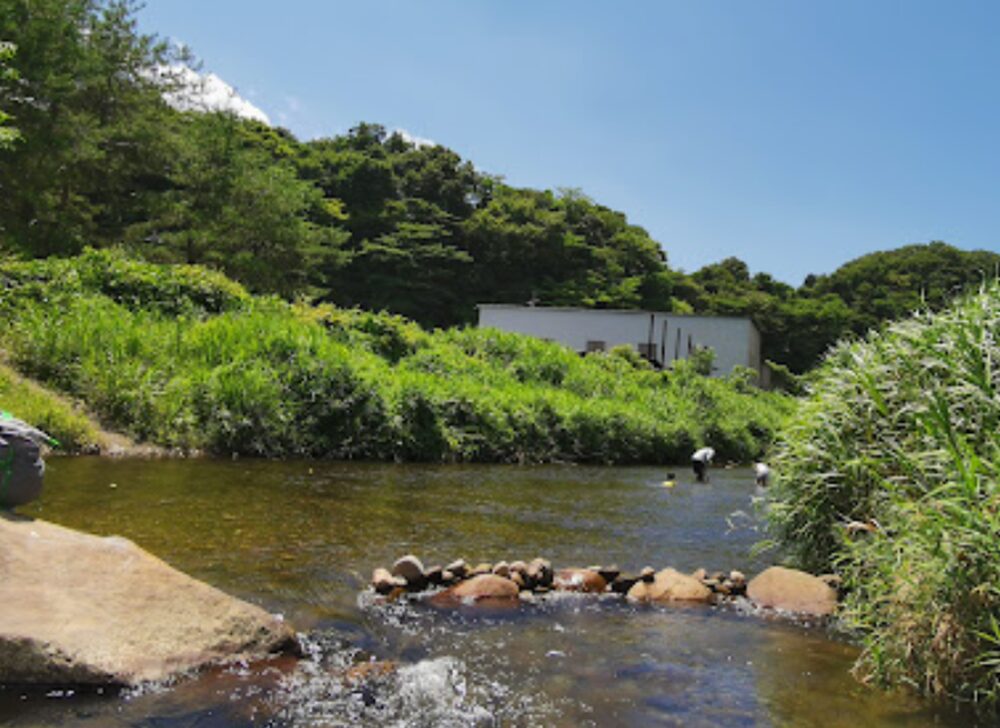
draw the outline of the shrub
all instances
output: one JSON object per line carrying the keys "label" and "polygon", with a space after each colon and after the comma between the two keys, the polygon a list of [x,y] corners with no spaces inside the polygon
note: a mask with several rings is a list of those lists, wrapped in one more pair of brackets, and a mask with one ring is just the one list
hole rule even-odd
{"label": "shrub", "polygon": [[[18,368],[84,401],[107,422],[137,438],[173,447],[273,457],[296,456],[430,461],[656,463],[685,461],[695,445],[710,441],[722,457],[746,460],[760,452],[790,404],[786,397],[745,387],[745,381],[708,380],[686,366],[668,373],[655,371],[631,352],[619,351],[582,358],[560,345],[502,331],[473,329],[427,332],[398,316],[245,297],[237,290],[215,298],[192,286],[180,286],[175,307],[163,299],[184,275],[173,269],[90,252],[76,259],[0,266],[0,271],[13,271],[0,291],[0,307],[8,314],[0,324],[0,333]],[[228,291],[226,284],[211,285],[211,291]]]}
{"label": "shrub", "polygon": [[831,353],[811,382],[808,396],[780,434],[773,463],[778,475],[767,510],[773,537],[800,566],[816,571],[839,570],[850,592],[843,611],[846,624],[862,633],[865,649],[857,668],[863,676],[889,683],[908,683],[926,692],[972,700],[995,712],[1000,696],[1000,495],[1000,286],[995,284],[940,314],[922,314],[857,343],[843,343]]}

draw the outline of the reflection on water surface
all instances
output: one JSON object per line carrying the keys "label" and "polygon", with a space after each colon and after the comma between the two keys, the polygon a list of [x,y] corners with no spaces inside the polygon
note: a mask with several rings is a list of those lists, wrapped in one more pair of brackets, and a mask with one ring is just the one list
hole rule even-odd
{"label": "reflection on water surface", "polygon": [[[0,724],[106,726],[355,725],[753,725],[880,726],[969,725],[969,718],[945,709],[936,711],[909,696],[885,694],[858,686],[847,673],[857,652],[820,631],[707,607],[636,607],[612,598],[565,597],[503,611],[441,610],[422,605],[374,604],[359,594],[373,569],[411,551],[428,563],[529,559],[540,554],[563,566],[613,562],[630,571],[646,565],[758,571],[767,564],[749,558],[749,547],[759,538],[752,516],[753,479],[749,470],[716,470],[708,486],[683,478],[675,488],[663,488],[664,471],[654,468],[436,466],[252,461],[115,461],[83,458],[51,460],[45,495],[29,514],[92,532],[125,535],[182,570],[288,618],[308,635],[312,658],[294,666],[286,660],[210,672],[174,687],[121,696],[24,694],[14,688],[0,689]],[[398,662],[400,670],[367,686],[344,684],[338,669],[369,657]]]}

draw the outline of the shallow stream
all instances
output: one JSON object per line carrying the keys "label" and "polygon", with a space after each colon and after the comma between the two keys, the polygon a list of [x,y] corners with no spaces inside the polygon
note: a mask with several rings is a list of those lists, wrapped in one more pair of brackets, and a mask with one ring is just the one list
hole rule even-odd
{"label": "shallow stream", "polygon": [[[296,664],[286,660],[210,672],[174,686],[119,694],[29,692],[0,685],[0,726],[136,726],[164,728],[267,725],[564,726],[969,726],[971,717],[917,699],[862,687],[848,674],[857,650],[820,629],[712,607],[636,607],[612,598],[565,597],[505,610],[440,610],[422,605],[376,604],[361,594],[373,569],[411,551],[431,563],[549,558],[557,567],[615,563],[626,570],[652,567],[739,569],[751,576],[768,563],[748,555],[759,535],[750,503],[755,491],[750,470],[714,470],[710,485],[695,484],[685,471],[674,488],[663,487],[663,468],[434,466],[301,462],[51,459],[43,499],[23,513],[99,534],[121,534],[197,578],[280,614],[305,633],[311,657]],[[394,661],[399,670],[364,687],[343,683],[339,668],[370,658]]]}

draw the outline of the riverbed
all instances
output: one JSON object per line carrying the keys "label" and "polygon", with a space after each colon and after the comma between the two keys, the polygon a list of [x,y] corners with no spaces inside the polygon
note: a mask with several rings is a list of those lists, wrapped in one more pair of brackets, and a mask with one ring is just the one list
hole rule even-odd
{"label": "riverbed", "polygon": [[[902,694],[863,687],[849,675],[857,650],[817,625],[794,624],[725,608],[629,605],[617,598],[566,596],[504,610],[442,610],[418,604],[377,602],[364,592],[372,570],[412,551],[428,565],[462,557],[471,562],[547,557],[558,567],[614,563],[623,568],[738,569],[752,576],[774,560],[774,553],[751,558],[751,546],[761,538],[751,501],[758,493],[749,469],[715,469],[709,484],[698,484],[683,470],[674,487],[664,487],[664,468],[605,468],[570,466],[435,466],[239,460],[111,460],[96,458],[50,459],[43,499],[22,513],[98,534],[121,534],[191,575],[282,615],[304,633],[309,657],[296,665],[284,660],[213,671],[171,687],[117,693],[30,691],[0,686],[0,726],[309,726],[318,725],[787,726],[969,726],[970,716]],[[368,685],[344,683],[341,668],[370,659],[393,661],[398,669]]]}

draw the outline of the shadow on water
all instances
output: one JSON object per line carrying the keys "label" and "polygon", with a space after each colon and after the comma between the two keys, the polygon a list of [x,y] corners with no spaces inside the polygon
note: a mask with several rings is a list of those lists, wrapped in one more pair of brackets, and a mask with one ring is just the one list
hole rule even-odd
{"label": "shadow on water", "polygon": [[[616,564],[632,571],[645,565],[757,571],[767,564],[749,558],[749,548],[758,538],[750,500],[755,491],[749,470],[715,471],[708,486],[682,479],[674,488],[663,487],[664,471],[652,468],[434,466],[252,461],[114,461],[85,459],[53,459],[42,502],[24,513],[95,533],[124,535],[191,575],[282,614],[307,634],[312,657],[295,665],[283,661],[211,671],[177,685],[116,695],[23,693],[12,687],[0,690],[0,724],[115,726],[348,725],[864,725],[869,726],[970,725],[969,717],[935,709],[910,697],[869,691],[847,674],[857,651],[820,631],[707,607],[635,607],[614,598],[561,597],[508,610],[443,610],[420,604],[380,604],[359,594],[374,567],[413,551],[429,565],[463,557],[472,562],[545,556],[558,565]],[[399,669],[364,686],[345,683],[343,673],[355,660],[392,660]]]}

